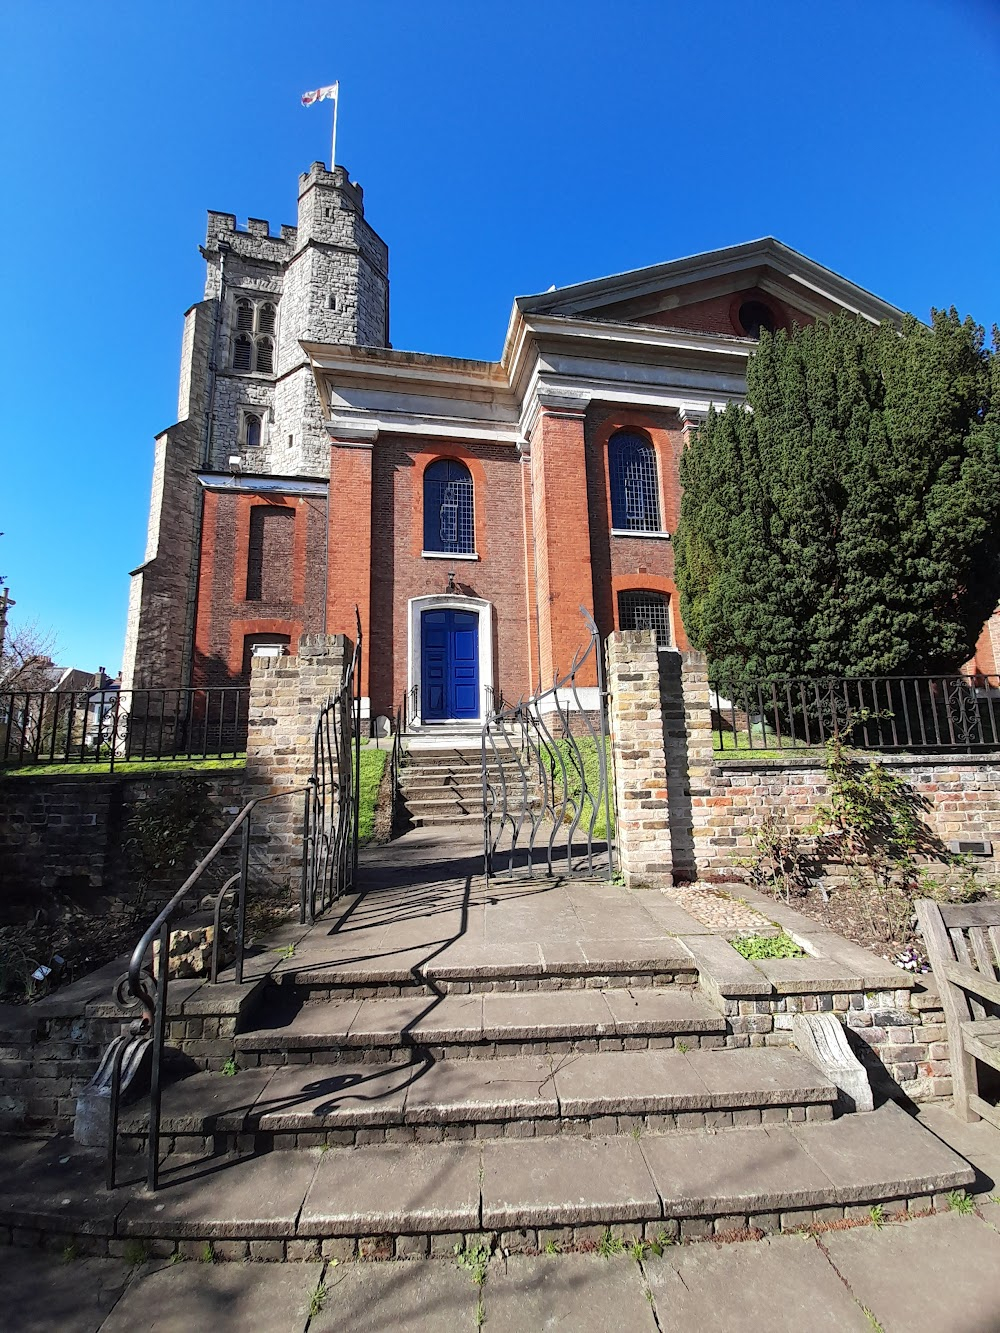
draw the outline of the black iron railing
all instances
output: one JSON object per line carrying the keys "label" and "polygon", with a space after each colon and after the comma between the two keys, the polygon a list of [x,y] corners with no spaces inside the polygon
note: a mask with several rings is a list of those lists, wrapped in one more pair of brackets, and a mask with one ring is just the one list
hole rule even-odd
{"label": "black iron railing", "polygon": [[761,680],[738,686],[710,679],[714,750],[722,754],[804,750],[821,747],[835,737],[855,748],[884,751],[919,752],[977,752],[1000,748],[1000,677],[955,675]]}
{"label": "black iron railing", "polygon": [[[591,615],[581,607],[589,632],[589,643],[577,653],[568,671],[548,688],[510,707],[499,706],[490,712],[482,729],[481,769],[484,817],[484,870],[487,880],[499,874],[532,873],[537,854],[544,855],[547,873],[552,876],[556,845],[566,838],[565,872],[594,874],[599,867],[599,851],[606,847],[604,872],[609,880],[614,874],[612,783],[610,779],[607,713],[600,635]],[[578,677],[591,672],[596,683],[585,702]]]}
{"label": "black iron railing", "polygon": [[0,766],[14,766],[100,762],[113,770],[117,763],[229,758],[245,753],[248,721],[249,686],[215,687],[22,691],[0,693]]}
{"label": "black iron railing", "polygon": [[[241,869],[227,880],[216,896],[211,982],[219,981],[218,947],[223,899],[235,891],[236,930],[235,935],[234,981],[242,984],[245,958],[245,928],[249,873],[252,817],[257,807],[265,802],[304,795],[307,819],[314,785],[312,781],[302,787],[288,789],[248,802],[146,930],[131,955],[128,970],[116,988],[116,998],[123,1008],[141,1006],[141,1014],[113,1047],[111,1079],[107,1171],[108,1188],[115,1188],[119,1113],[123,1061],[132,1056],[134,1039],[147,1039],[150,1044],[150,1084],[147,1135],[147,1186],[154,1191],[158,1186],[163,1054],[167,1024],[171,923],[189,909],[188,904],[198,883],[238,833],[241,837]],[[303,856],[299,919],[305,920],[311,857]]]}

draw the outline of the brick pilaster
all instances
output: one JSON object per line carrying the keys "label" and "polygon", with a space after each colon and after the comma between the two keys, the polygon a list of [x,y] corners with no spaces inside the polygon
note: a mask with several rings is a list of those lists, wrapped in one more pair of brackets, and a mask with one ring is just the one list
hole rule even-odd
{"label": "brick pilaster", "polygon": [[[252,659],[246,777],[247,800],[306,785],[313,770],[314,732],[319,713],[329,696],[339,692],[345,664],[352,647],[344,634],[303,636],[296,656]],[[259,808],[253,822],[253,867],[273,886],[298,892],[302,865],[304,797],[300,794],[274,800]]]}
{"label": "brick pilaster", "polygon": [[652,630],[615,632],[607,640],[607,660],[617,805],[617,836],[620,867],[627,887],[664,887],[673,884],[670,827],[660,683],[659,653]]}
{"label": "brick pilaster", "polygon": [[[353,640],[356,631],[355,610],[357,606],[365,644],[371,643],[370,626],[372,563],[372,443],[360,441],[334,441],[331,453],[328,548],[327,629],[334,634],[345,634]],[[369,656],[366,652],[363,659],[362,695],[369,696]]]}

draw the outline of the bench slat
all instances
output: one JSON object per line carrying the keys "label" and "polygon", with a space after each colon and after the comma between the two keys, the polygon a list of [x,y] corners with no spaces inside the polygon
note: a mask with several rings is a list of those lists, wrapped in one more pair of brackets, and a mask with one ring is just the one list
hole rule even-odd
{"label": "bench slat", "polygon": [[[972,963],[972,959],[964,932],[961,928],[954,927],[948,930],[955,956],[960,966],[964,966],[967,972],[978,979],[978,974]],[[959,982],[972,991],[969,1001],[974,1019],[981,1019],[986,1017],[986,1009],[976,996],[983,994],[977,981],[976,985],[969,986],[965,983]]]}
{"label": "bench slat", "polygon": [[971,926],[1000,926],[1000,903],[996,899],[970,904],[945,904],[938,906],[942,919],[947,928],[967,928]]}
{"label": "bench slat", "polygon": [[[986,979],[975,969],[956,963],[945,962],[943,966],[944,975],[965,991],[1000,1004],[1000,983]],[[983,1006],[973,1001],[973,1005],[982,1011],[981,1017],[985,1017]]]}

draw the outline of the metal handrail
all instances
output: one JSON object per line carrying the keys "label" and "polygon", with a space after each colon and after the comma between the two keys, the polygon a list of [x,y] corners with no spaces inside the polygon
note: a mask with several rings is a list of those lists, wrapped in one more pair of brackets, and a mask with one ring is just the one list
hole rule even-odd
{"label": "metal handrail", "polygon": [[[127,1004],[126,993],[143,1006],[143,1017],[132,1026],[136,1036],[152,1031],[150,1082],[150,1111],[147,1132],[147,1185],[151,1191],[158,1187],[162,1059],[165,1037],[169,975],[170,923],[195,885],[238,830],[242,830],[241,863],[238,888],[235,981],[242,985],[243,972],[251,816],[258,805],[266,802],[299,794],[309,795],[313,784],[306,785],[255,798],[246,804],[142,935],[130,958],[124,994],[120,982],[116,992],[119,1002]],[[109,1130],[108,1174],[109,1187],[114,1187],[121,1072],[121,1061],[118,1057],[112,1072]],[[146,954],[159,936],[159,958],[154,973],[144,970]],[[230,877],[219,893],[216,906],[216,920],[218,924],[221,901],[236,877]],[[216,955],[213,959],[213,981],[217,980],[215,973]]]}

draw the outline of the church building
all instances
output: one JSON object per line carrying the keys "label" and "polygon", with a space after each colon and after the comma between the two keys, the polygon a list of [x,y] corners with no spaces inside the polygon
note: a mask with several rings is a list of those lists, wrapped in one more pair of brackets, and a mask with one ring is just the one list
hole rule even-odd
{"label": "church building", "polygon": [[[177,422],[157,437],[146,559],[132,575],[124,687],[245,684],[253,654],[294,652],[302,634],[354,632],[357,606],[365,641],[362,690],[370,716],[391,715],[406,695],[416,727],[477,726],[499,698],[513,701],[551,683],[588,637],[580,606],[592,613],[600,631],[652,626],[663,643],[687,647],[676,591],[671,537],[679,516],[678,461],[687,436],[709,410],[744,396],[746,363],[762,327],[779,330],[844,309],[874,321],[900,321],[901,311],[771,237],[514,300],[500,360],[489,362],[394,349],[390,341],[388,248],[365,218],[362,191],[343,168],[315,163],[299,180],[297,224],[272,232],[266,221],[208,213],[205,296],[185,316]],[[988,633],[983,635],[984,670],[995,670]]]}

